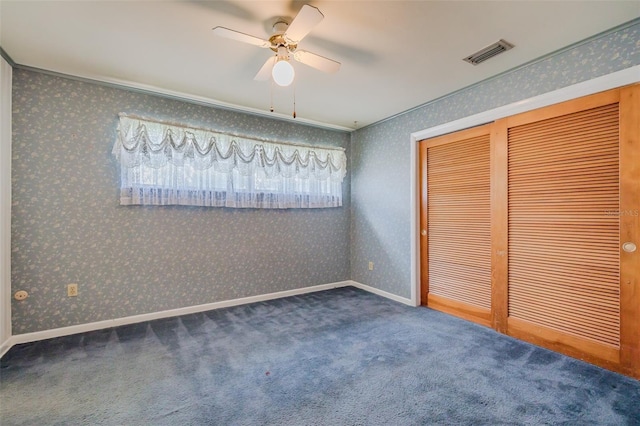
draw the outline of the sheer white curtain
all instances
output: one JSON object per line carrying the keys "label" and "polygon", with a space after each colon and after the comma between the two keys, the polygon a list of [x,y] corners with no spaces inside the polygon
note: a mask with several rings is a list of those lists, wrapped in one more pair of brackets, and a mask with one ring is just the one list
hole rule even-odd
{"label": "sheer white curtain", "polygon": [[121,114],[113,152],[121,165],[121,188],[120,203],[124,205],[185,205],[248,208],[308,208],[337,207],[342,205],[342,182],[346,174],[346,156],[342,148],[316,147],[262,141],[220,133],[204,129],[193,128]]}

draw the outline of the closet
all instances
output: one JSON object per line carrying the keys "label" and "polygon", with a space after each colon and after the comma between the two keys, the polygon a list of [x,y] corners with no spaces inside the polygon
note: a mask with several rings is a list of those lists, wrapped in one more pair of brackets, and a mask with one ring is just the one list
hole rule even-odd
{"label": "closet", "polygon": [[581,98],[502,119],[486,125],[419,142],[421,198],[421,304],[494,328],[500,332],[636,377],[640,377],[640,253],[635,247],[640,241],[640,85],[633,85]]}

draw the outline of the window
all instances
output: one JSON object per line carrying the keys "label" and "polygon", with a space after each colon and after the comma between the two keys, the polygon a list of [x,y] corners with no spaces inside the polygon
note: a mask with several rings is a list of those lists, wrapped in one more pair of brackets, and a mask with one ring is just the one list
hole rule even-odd
{"label": "window", "polygon": [[342,182],[346,173],[346,156],[342,148],[308,146],[264,141],[140,118],[121,114],[113,153],[120,162],[121,170],[120,205],[183,205],[246,208],[313,208],[338,207],[342,205]]}

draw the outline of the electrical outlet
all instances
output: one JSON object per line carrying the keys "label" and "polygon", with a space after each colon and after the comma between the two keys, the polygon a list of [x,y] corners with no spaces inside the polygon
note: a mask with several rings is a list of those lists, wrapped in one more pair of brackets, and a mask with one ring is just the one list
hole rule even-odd
{"label": "electrical outlet", "polygon": [[14,296],[15,300],[19,301],[23,301],[24,300],[28,297],[28,293],[26,291],[22,290],[18,291],[17,291]]}
{"label": "electrical outlet", "polygon": [[374,263],[371,261],[370,260],[368,264],[368,268],[371,272],[374,268]]}
{"label": "electrical outlet", "polygon": [[74,297],[78,296],[78,284],[74,283],[67,285],[67,293],[68,297]]}

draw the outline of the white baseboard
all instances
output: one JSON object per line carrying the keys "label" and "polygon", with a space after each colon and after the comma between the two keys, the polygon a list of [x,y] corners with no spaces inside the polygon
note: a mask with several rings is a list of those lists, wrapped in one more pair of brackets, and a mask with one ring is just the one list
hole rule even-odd
{"label": "white baseboard", "polygon": [[205,304],[126,317],[46,330],[12,336],[0,345],[0,358],[14,345],[38,341],[53,338],[137,323],[218,309],[286,297],[343,287],[352,286],[377,295],[411,306],[415,306],[411,300],[355,281],[349,280],[344,281],[284,291]]}
{"label": "white baseboard", "polygon": [[13,342],[12,344],[12,339],[10,336],[8,339],[1,343],[0,344],[0,359],[14,344]]}
{"label": "white baseboard", "polygon": [[361,283],[354,281],[349,281],[349,285],[380,296],[387,298],[406,305],[414,307],[417,305],[410,299],[393,294]]}
{"label": "white baseboard", "polygon": [[240,305],[298,295],[352,285],[350,281],[331,283],[284,291],[205,304],[126,317],[46,330],[12,336],[0,346],[0,358],[14,345],[32,342],[75,334],[148,321],[158,319],[184,315]]}

